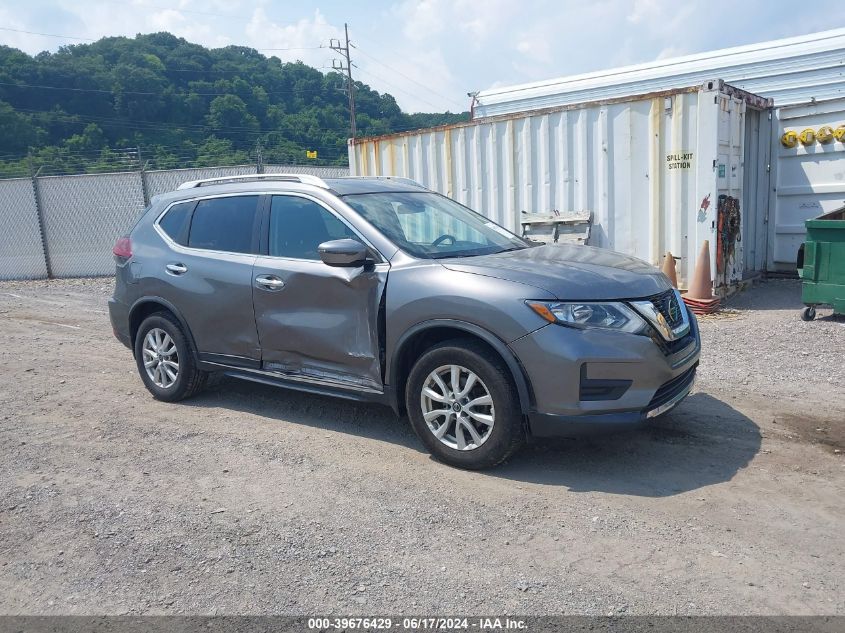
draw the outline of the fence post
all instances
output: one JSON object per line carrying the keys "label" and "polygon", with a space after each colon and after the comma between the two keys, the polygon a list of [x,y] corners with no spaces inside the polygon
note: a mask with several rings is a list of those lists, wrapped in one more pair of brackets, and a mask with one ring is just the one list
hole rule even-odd
{"label": "fence post", "polygon": [[35,172],[31,154],[28,157],[28,162],[34,197],[37,218],[47,276],[48,279],[54,279],[49,251],[47,235],[43,215],[43,206],[38,179],[39,168],[38,172]]}
{"label": "fence post", "polygon": [[144,206],[145,208],[150,205],[150,201],[148,189],[148,185],[146,173],[146,168],[147,164],[143,160],[140,145],[137,149],[141,186]]}
{"label": "fence post", "polygon": [[256,174],[264,174],[264,169],[262,147],[260,141],[257,141],[256,146]]}

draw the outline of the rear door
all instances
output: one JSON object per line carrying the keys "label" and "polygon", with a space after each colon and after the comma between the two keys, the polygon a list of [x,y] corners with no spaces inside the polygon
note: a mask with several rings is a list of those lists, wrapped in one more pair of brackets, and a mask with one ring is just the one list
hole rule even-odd
{"label": "rear door", "polygon": [[252,303],[252,270],[258,249],[259,204],[262,199],[260,195],[223,195],[174,205],[157,221],[157,229],[170,244],[164,257],[155,259],[164,269],[158,277],[166,283],[162,294],[182,313],[190,328],[202,360],[245,366],[258,366],[261,361]]}
{"label": "rear door", "polygon": [[[279,194],[270,197],[265,255],[259,255],[254,266],[253,292],[255,316],[265,369],[289,375],[379,391],[383,389],[379,351],[378,317],[380,303],[387,279],[389,264],[382,262],[354,268],[331,267],[321,262],[317,250],[319,244],[332,239],[350,238],[365,242],[352,227],[323,202],[303,194]],[[381,259],[373,248],[374,257]]]}

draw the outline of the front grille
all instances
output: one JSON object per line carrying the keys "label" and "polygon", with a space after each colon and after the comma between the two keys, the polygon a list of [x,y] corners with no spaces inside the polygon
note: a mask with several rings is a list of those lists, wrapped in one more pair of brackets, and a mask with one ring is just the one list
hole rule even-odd
{"label": "front grille", "polygon": [[697,362],[694,366],[682,374],[663,384],[655,393],[647,408],[649,410],[656,408],[665,404],[684,391],[694,380],[698,364]]}
{"label": "front grille", "polygon": [[[646,297],[637,301],[651,303],[663,318],[668,326],[673,329],[683,324],[686,307],[679,301],[675,290],[668,290],[661,293]],[[651,327],[650,337],[666,356],[670,356],[686,348],[695,342],[697,334],[693,319],[689,318],[689,328],[685,335],[675,340],[667,340],[661,332],[656,323],[652,322],[652,318],[648,317]]]}
{"label": "front grille", "polygon": [[665,340],[660,333],[653,329],[650,334],[650,337],[666,356],[671,356],[685,349],[696,342],[697,330],[693,321],[691,319],[689,330],[686,335],[679,339],[672,341]]}
{"label": "front grille", "polygon": [[664,292],[647,298],[657,309],[671,328],[675,328],[682,324],[683,320],[683,310],[678,299],[677,295],[674,290],[668,290]]}

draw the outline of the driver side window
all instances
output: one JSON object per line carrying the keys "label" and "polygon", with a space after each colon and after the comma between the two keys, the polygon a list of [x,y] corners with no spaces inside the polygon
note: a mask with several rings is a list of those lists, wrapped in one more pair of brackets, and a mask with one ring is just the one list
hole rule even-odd
{"label": "driver side window", "polygon": [[272,196],[269,231],[269,255],[299,259],[320,260],[318,248],[321,243],[332,240],[348,238],[360,241],[357,235],[340,219],[320,205],[308,199],[295,196]]}

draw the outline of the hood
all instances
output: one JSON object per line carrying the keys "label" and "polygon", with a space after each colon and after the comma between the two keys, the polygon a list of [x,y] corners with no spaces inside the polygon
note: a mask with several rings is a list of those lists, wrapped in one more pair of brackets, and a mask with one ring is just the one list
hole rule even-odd
{"label": "hood", "polygon": [[656,268],[639,259],[601,248],[571,244],[556,244],[528,248],[499,254],[464,258],[444,259],[439,262],[450,270],[477,274],[529,285],[545,290],[561,300],[601,300],[628,299],[646,297],[670,289],[671,285],[667,278]]}

